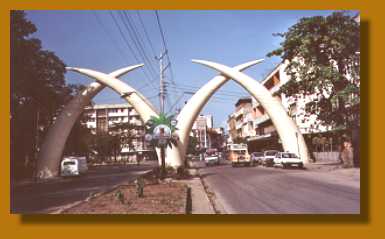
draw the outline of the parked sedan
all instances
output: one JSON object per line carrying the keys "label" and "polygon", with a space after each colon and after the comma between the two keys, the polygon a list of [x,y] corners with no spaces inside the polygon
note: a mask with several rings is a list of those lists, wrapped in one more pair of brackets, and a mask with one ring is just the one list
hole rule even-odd
{"label": "parked sedan", "polygon": [[254,165],[258,165],[262,164],[263,158],[264,158],[264,154],[261,152],[254,152],[252,153],[251,154],[251,158],[252,162]]}
{"label": "parked sedan", "polygon": [[268,150],[264,152],[264,156],[262,161],[262,165],[267,167],[271,167],[274,166],[274,160],[276,156],[276,154],[280,151],[274,150]]}
{"label": "parked sedan", "polygon": [[274,166],[281,166],[284,168],[290,167],[294,165],[298,167],[299,168],[303,168],[303,163],[301,159],[296,155],[294,153],[284,152],[280,152],[278,153],[277,153],[275,158],[274,159]]}
{"label": "parked sedan", "polygon": [[210,149],[206,151],[204,159],[207,166],[215,165],[219,165],[220,163],[220,157],[219,152],[215,149]]}

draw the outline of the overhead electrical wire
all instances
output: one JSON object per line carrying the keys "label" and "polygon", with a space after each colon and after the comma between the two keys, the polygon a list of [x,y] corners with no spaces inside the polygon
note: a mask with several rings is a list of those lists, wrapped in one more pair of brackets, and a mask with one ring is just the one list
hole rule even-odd
{"label": "overhead electrical wire", "polygon": [[[117,13],[119,13],[122,21],[126,29],[129,34],[129,36],[134,44],[134,45],[137,50],[137,51],[147,65],[148,68],[155,77],[158,75],[155,70],[153,65],[154,63],[148,56],[142,44],[143,41],[138,33],[137,29],[136,28],[129,15],[124,11],[122,13],[121,11]],[[153,59],[152,56],[151,59]]]}
{"label": "overhead electrical wire", "polygon": [[[162,41],[164,50],[166,53],[167,60],[169,65],[170,76],[170,80],[172,85],[176,85],[174,77],[173,66],[170,59],[169,55],[168,48],[165,36],[164,30],[161,23],[159,15],[157,10],[154,10],[158,26]],[[176,100],[176,96],[174,94],[174,100]],[[174,104],[170,102],[170,106]]]}
{"label": "overhead electrical wire", "polygon": [[123,52],[126,52],[122,50],[117,43],[116,39],[112,37],[112,36],[108,31],[106,26],[105,26],[100,18],[97,13],[94,12],[96,11],[90,11],[94,17],[95,17],[96,21],[100,27],[103,31],[105,36],[107,36],[109,39],[113,44],[112,44],[115,48],[121,57],[124,62],[127,58],[128,57],[124,56]]}
{"label": "overhead electrical wire", "polygon": [[[137,62],[142,62],[136,54],[129,42],[127,38],[125,36],[117,20],[114,15],[110,10],[109,12],[110,16],[112,17],[113,21],[119,32],[124,42],[130,51]],[[145,79],[148,81],[152,88],[157,89],[157,88],[158,87],[154,86],[154,82],[151,80],[152,78],[145,69],[144,71],[142,71],[145,75]],[[144,68],[147,69],[149,68]]]}
{"label": "overhead electrical wire", "polygon": [[156,56],[157,55],[154,47],[152,42],[150,38],[147,30],[144,23],[140,13],[141,12],[137,10],[136,13],[137,16],[144,32],[145,33],[145,37],[147,40],[154,56]]}

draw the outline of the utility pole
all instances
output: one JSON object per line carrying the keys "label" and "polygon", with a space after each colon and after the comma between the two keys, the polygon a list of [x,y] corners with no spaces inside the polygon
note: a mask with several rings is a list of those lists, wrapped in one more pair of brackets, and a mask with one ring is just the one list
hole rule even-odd
{"label": "utility pole", "polygon": [[166,90],[166,86],[164,78],[164,72],[170,64],[169,62],[164,68],[163,59],[166,54],[167,54],[167,50],[166,50],[162,53],[161,53],[159,57],[155,57],[155,59],[159,61],[160,79],[159,100],[160,98],[160,112],[163,113],[164,113],[165,104]]}

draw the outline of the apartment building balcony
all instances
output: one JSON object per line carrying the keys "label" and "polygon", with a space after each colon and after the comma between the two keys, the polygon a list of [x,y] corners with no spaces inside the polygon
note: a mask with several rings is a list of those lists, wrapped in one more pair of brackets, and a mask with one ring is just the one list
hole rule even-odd
{"label": "apartment building balcony", "polygon": [[109,112],[108,115],[110,117],[127,117],[128,113],[127,115],[127,111],[123,112]]}
{"label": "apartment building balcony", "polygon": [[131,116],[138,116],[139,118],[139,114],[134,110],[131,110],[128,115]]}
{"label": "apartment building balcony", "polygon": [[254,120],[254,128],[258,128],[258,125],[265,122],[270,119],[268,115],[266,114],[262,115],[264,116],[259,117]]}
{"label": "apartment building balcony", "polygon": [[242,129],[242,128],[244,124],[244,122],[242,121],[238,121],[240,122],[236,122],[235,127],[237,130]]}
{"label": "apartment building balcony", "polygon": [[259,135],[251,136],[247,138],[247,141],[260,140],[269,138],[273,136],[273,134],[271,133],[266,133],[268,134]]}
{"label": "apartment building balcony", "polygon": [[240,109],[240,110],[233,113],[234,118],[237,118],[245,113],[244,108]]}
{"label": "apartment building balcony", "polygon": [[133,119],[132,119],[128,122],[131,124],[137,126],[142,126],[143,124],[141,120]]}

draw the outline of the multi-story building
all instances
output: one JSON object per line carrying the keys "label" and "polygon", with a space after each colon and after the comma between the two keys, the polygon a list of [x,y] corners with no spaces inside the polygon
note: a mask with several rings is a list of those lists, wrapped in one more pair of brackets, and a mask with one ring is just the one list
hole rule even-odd
{"label": "multi-story building", "polygon": [[201,149],[216,148],[219,150],[225,147],[224,128],[214,128],[213,125],[213,116],[211,115],[199,115],[195,121],[193,125],[192,130],[190,134],[193,137],[197,138],[197,141]]}
{"label": "multi-story building", "polygon": [[[235,105],[235,112],[230,115],[227,124],[230,142],[247,141],[250,151],[261,151],[269,149],[275,149],[282,150],[282,146],[275,128],[271,120],[261,105],[253,98],[240,98]],[[287,83],[290,79],[285,72],[286,63],[281,63],[260,83],[267,88],[275,98],[281,101],[288,114],[297,125],[302,134],[304,135],[308,145],[313,146],[314,142],[311,140],[316,136],[326,142],[327,149],[331,151],[336,150],[336,145],[335,138],[331,137],[332,127],[321,124],[317,119],[317,115],[307,113],[306,109],[312,105],[317,99],[316,95],[296,98],[291,97],[287,97],[279,92],[280,87]]]}
{"label": "multi-story building", "polygon": [[[148,144],[144,141],[145,129],[144,125],[139,115],[131,105],[127,104],[99,104],[95,105],[86,107],[83,115],[85,118],[85,123],[87,128],[91,129],[92,133],[97,135],[104,134],[120,134],[124,133],[129,135],[130,139],[130,144],[123,147],[120,153],[132,153],[145,152],[149,150]],[[120,125],[126,125],[128,129],[124,129],[124,127],[116,127]]]}
{"label": "multi-story building", "polygon": [[219,150],[220,151],[226,148],[226,145],[224,128],[220,127],[218,128],[212,128],[208,129],[207,134],[208,134],[209,148],[215,148]]}
{"label": "multi-story building", "polygon": [[213,116],[211,115],[199,115],[195,121],[192,128],[190,135],[198,139],[198,143],[200,148],[209,148],[209,144],[208,129],[214,128],[213,127]]}
{"label": "multi-story building", "polygon": [[255,131],[253,125],[256,116],[253,107],[253,101],[251,97],[245,97],[238,100],[235,105],[235,112],[229,116],[227,123],[228,123],[229,141],[232,142],[244,141],[247,137],[255,136]]}
{"label": "multi-story building", "polygon": [[[331,126],[324,125],[316,119],[318,115],[306,113],[309,112],[308,107],[311,107],[313,103],[317,101],[317,96],[313,95],[309,96],[287,97],[283,94],[279,94],[279,89],[290,80],[289,76],[285,73],[286,64],[281,63],[261,82],[272,94],[276,98],[281,101],[288,114],[296,124],[303,135],[310,136],[316,134],[320,135],[331,130]],[[256,117],[254,121],[254,128],[256,132],[256,136],[248,138],[248,140],[250,147],[256,150],[262,150],[270,148],[275,148],[282,149],[278,136],[274,126],[271,120],[259,103],[255,100],[253,100],[253,107]],[[309,136],[304,138],[308,141],[311,140]]]}

